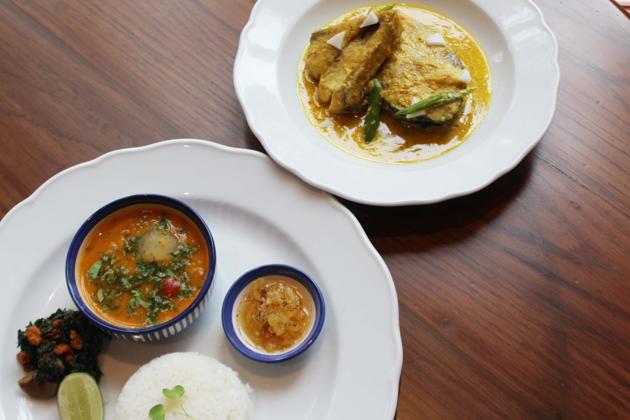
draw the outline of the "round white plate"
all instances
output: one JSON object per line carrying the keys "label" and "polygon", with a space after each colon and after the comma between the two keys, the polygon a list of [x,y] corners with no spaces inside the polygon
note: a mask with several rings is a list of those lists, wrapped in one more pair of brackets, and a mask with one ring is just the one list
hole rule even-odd
{"label": "round white plate", "polygon": [[[254,390],[255,419],[335,419],[344,418],[381,419],[394,417],[402,358],[395,287],[387,268],[350,212],[328,195],[309,188],[276,166],[265,156],[257,152],[230,148],[199,140],[175,140],[140,148],[117,151],[64,171],[47,182],[30,197],[8,213],[0,223],[0,264],[3,279],[0,297],[0,334],[2,341],[0,419],[57,419],[55,400],[41,401],[30,399],[19,388],[16,381],[23,375],[15,359],[16,332],[31,320],[48,315],[59,307],[74,307],[65,286],[64,265],[67,248],[78,226],[95,210],[116,198],[137,193],[159,193],[181,199],[190,205],[205,219],[215,238],[218,258],[213,295],[203,316],[188,330],[170,340],[157,344],[135,344],[113,341],[102,357],[103,378],[101,382],[107,418],[111,418],[117,395],[128,377],[142,364],[159,355],[175,351],[197,351],[214,357],[235,369]],[[278,365],[261,364],[243,357],[230,346],[221,328],[220,308],[227,289],[241,273],[266,263],[285,263],[298,267],[311,275],[323,291],[327,307],[324,329],[315,344],[300,357]]]}
{"label": "round white plate", "polygon": [[367,161],[348,154],[333,145],[309,122],[302,109],[297,92],[298,64],[311,33],[344,12],[366,4],[364,0],[303,0],[290,2],[283,0],[258,0],[242,33],[234,68],[234,80],[236,92],[252,130],[275,161],[307,182],[319,188],[352,201],[383,206],[432,203],[474,192],[484,187],[517,165],[538,142],[550,124],[555,108],[560,75],[557,60],[558,47],[554,35],[544,21],[540,11],[531,0],[436,0],[408,1],[430,7],[451,17],[475,36],[488,58],[491,70],[493,94],[491,105],[484,122],[461,146],[443,156],[427,161],[410,164],[386,164]]}

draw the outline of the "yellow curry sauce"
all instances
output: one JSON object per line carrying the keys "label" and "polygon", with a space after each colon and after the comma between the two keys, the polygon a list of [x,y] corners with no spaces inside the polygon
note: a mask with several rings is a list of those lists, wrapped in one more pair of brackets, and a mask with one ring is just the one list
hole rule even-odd
{"label": "yellow curry sauce", "polygon": [[[94,313],[109,323],[126,328],[139,328],[161,323],[173,318],[192,303],[204,283],[208,271],[209,251],[197,226],[183,214],[167,206],[138,204],[116,211],[97,224],[87,236],[79,252],[76,268],[77,281],[82,298]],[[177,249],[169,261],[146,261],[137,248],[144,235],[155,229],[161,229],[177,238]],[[175,280],[177,288],[173,290],[173,284]]]}
{"label": "yellow curry sauce", "polygon": [[[450,124],[426,128],[407,126],[382,111],[379,133],[374,141],[368,144],[364,141],[362,128],[365,112],[355,115],[332,115],[317,102],[316,95],[317,84],[309,80],[304,71],[304,55],[299,66],[298,93],[304,110],[311,123],[320,130],[331,143],[352,155],[369,160],[388,163],[412,163],[437,157],[455,148],[464,142],[482,121],[489,107],[491,95],[490,75],[488,63],[484,54],[477,42],[466,30],[445,15],[424,7],[399,3],[395,10],[411,17],[422,24],[429,26],[442,35],[472,75],[472,81],[467,87],[475,89],[467,96],[461,115]],[[335,24],[352,17],[365,13],[371,8],[377,9],[382,6],[373,5],[356,9],[335,19],[331,24]]]}
{"label": "yellow curry sauce", "polygon": [[236,321],[237,326],[253,346],[269,353],[276,353],[286,351],[294,347],[302,341],[311,329],[313,325],[315,312],[313,299],[304,286],[297,281],[288,277],[275,275],[260,278],[249,284],[243,291],[237,304]]}

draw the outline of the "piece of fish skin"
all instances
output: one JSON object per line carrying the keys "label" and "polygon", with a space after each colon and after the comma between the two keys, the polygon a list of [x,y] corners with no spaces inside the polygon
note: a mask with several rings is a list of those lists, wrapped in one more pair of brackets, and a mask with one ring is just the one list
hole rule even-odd
{"label": "piece of fish skin", "polygon": [[329,112],[336,114],[354,113],[364,108],[368,82],[372,79],[382,65],[391,55],[397,44],[400,31],[397,12],[390,11],[381,13],[378,26],[366,32],[352,41],[344,48],[339,57],[321,76],[318,86],[318,99],[321,104],[327,105]]}

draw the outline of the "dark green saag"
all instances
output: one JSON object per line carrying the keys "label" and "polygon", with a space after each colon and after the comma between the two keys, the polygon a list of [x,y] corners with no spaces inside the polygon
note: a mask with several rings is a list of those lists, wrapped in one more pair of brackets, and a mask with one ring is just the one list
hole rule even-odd
{"label": "dark green saag", "polygon": [[39,319],[27,325],[23,330],[19,330],[17,336],[19,350],[18,359],[26,372],[35,371],[35,380],[39,383],[58,383],[67,375],[73,372],[86,372],[98,381],[102,375],[98,365],[97,357],[109,340],[111,336],[96,327],[81,312],[64,309],[59,309],[48,317]]}

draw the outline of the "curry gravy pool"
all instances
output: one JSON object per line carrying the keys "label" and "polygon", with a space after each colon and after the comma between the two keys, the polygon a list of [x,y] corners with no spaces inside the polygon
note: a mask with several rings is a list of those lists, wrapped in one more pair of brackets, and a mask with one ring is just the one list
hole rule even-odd
{"label": "curry gravy pool", "polygon": [[[404,22],[411,18],[422,26],[423,32],[442,35],[447,47],[454,52],[461,63],[470,72],[470,79],[466,85],[471,91],[462,101],[461,109],[452,122],[428,127],[420,127],[402,122],[386,112],[381,113],[379,126],[376,137],[372,142],[366,142],[363,133],[365,110],[352,113],[332,113],[317,100],[318,84],[309,77],[305,64],[308,46],[300,62],[298,82],[298,93],[305,113],[312,124],[334,145],[355,156],[373,161],[389,163],[411,163],[430,159],[444,154],[463,143],[479,125],[484,118],[489,106],[491,95],[489,66],[482,50],[473,37],[464,29],[448,17],[430,9],[413,5],[397,4],[394,9]],[[369,11],[387,7],[386,5],[358,8],[335,19],[328,27],[369,13]],[[375,77],[381,77],[387,65],[386,61]],[[434,85],[440,81],[427,81]],[[435,86],[435,90],[441,90]]]}

